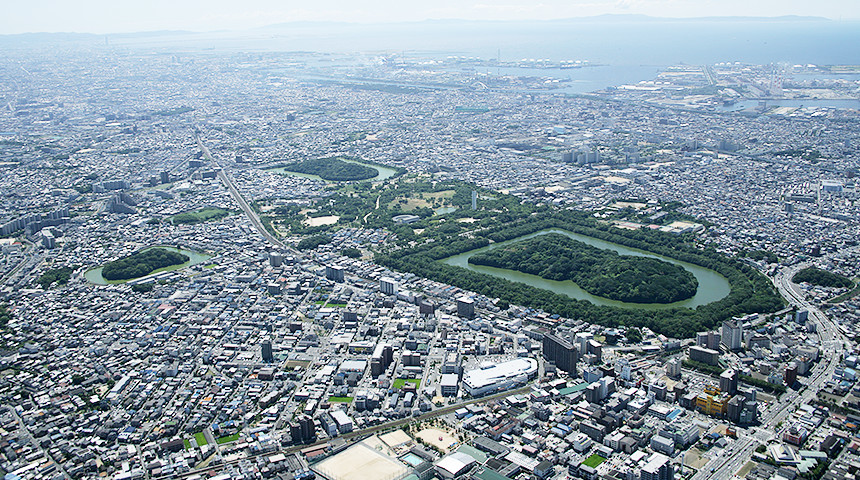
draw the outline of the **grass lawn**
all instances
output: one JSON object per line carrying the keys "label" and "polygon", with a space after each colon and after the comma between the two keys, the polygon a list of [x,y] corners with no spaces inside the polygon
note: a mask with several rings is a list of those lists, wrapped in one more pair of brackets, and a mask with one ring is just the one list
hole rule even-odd
{"label": "grass lawn", "polygon": [[406,383],[410,383],[415,384],[416,390],[420,387],[421,379],[407,379],[399,378],[394,380],[393,385],[392,385],[394,389],[402,389]]}
{"label": "grass lawn", "polygon": [[208,443],[203,432],[197,432],[199,433],[195,433],[194,437],[197,442],[198,447],[199,446],[203,446],[208,444]]}
{"label": "grass lawn", "polygon": [[222,444],[226,443],[233,442],[239,439],[240,435],[237,433],[235,434],[221,437],[216,439],[217,444]]}
{"label": "grass lawn", "polygon": [[346,403],[350,403],[353,401],[353,397],[348,397],[330,396],[328,400],[330,401],[328,402]]}
{"label": "grass lawn", "polygon": [[184,439],[183,442],[185,450],[187,450],[191,448],[191,444],[189,440],[188,439]]}
{"label": "grass lawn", "polygon": [[231,213],[230,211],[223,209],[211,207],[200,209],[194,211],[181,213],[167,218],[173,225],[182,224],[192,224],[203,223],[210,220],[219,219],[226,217]]}
{"label": "grass lawn", "polygon": [[605,458],[599,455],[593,454],[584,461],[583,460],[583,464],[590,467],[595,468],[606,460]]}
{"label": "grass lawn", "polygon": [[344,308],[348,305],[344,304],[336,303],[329,303],[325,300],[321,300],[314,302],[315,305],[319,305],[324,307],[337,308]]}

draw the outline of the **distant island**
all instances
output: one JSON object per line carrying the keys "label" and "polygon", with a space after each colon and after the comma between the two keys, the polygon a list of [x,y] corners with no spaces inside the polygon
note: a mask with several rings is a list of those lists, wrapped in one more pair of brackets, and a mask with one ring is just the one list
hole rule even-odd
{"label": "distant island", "polygon": [[148,275],[158,269],[182,264],[189,261],[190,257],[184,254],[166,249],[157,247],[144,250],[108,263],[104,267],[102,271],[102,277],[107,280],[127,280],[137,278]]}
{"label": "distant island", "polygon": [[553,233],[539,236],[501,248],[474,255],[468,259],[469,263],[518,271],[557,281],[570,280],[589,293],[618,301],[641,303],[670,303],[691,298],[697,293],[698,281],[691,273],[680,266],[652,258],[621,255],[611,250],[597,248],[559,234]]}
{"label": "distant island", "polygon": [[354,181],[370,179],[376,177],[379,173],[378,169],[357,163],[343,161],[342,159],[335,157],[311,159],[284,165],[284,170],[295,173],[310,174],[316,175],[325,180],[332,181]]}

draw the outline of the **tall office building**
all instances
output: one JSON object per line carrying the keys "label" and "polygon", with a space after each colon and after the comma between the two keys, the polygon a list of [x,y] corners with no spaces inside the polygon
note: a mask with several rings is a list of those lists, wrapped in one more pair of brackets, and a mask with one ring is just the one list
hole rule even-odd
{"label": "tall office building", "polygon": [[270,252],[269,257],[269,261],[271,266],[274,267],[280,267],[283,263],[283,255],[277,252]]}
{"label": "tall office building", "polygon": [[790,387],[794,385],[797,380],[798,372],[798,368],[797,363],[792,362],[787,365],[784,374],[784,381],[785,385]]}
{"label": "tall office building", "polygon": [[696,344],[701,347],[713,350],[718,350],[721,342],[721,334],[713,331],[707,332],[701,332],[697,333],[697,340]]}
{"label": "tall office building", "polygon": [[566,339],[552,334],[545,334],[543,338],[542,351],[543,356],[546,360],[554,362],[557,368],[566,372],[572,376],[576,374],[576,366],[579,356],[579,350],[575,345]]}
{"label": "tall office building", "polygon": [[380,292],[386,295],[396,295],[398,291],[398,282],[390,277],[381,277],[380,280]]}
{"label": "tall office building", "polygon": [[461,317],[468,318],[473,318],[475,314],[474,309],[474,301],[470,298],[464,296],[457,299],[457,315]]}
{"label": "tall office building", "polygon": [[743,332],[742,325],[737,320],[733,319],[722,322],[721,341],[729,350],[734,351],[742,349],[743,339]]}
{"label": "tall office building", "polygon": [[666,364],[666,375],[672,378],[680,378],[681,374],[681,362],[678,358],[674,358],[669,360]]}
{"label": "tall office building", "polygon": [[264,340],[261,345],[261,354],[263,362],[270,363],[274,361],[272,345],[269,340]]}
{"label": "tall office building", "polygon": [[705,363],[714,366],[718,365],[720,353],[719,351],[709,349],[696,346],[689,347],[689,360]]}
{"label": "tall office building", "polygon": [[732,369],[728,369],[723,372],[720,376],[720,391],[723,393],[728,393],[729,395],[733,395],[737,392],[739,375],[737,371]]}
{"label": "tall office building", "polygon": [[343,268],[337,265],[325,266],[325,275],[327,279],[340,283],[344,282],[345,277],[345,273]]}

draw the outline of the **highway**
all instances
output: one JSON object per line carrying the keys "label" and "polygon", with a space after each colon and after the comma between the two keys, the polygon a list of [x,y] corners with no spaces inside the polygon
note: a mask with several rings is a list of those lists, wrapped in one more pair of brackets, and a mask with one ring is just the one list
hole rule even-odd
{"label": "highway", "polygon": [[208,148],[202,142],[199,135],[195,135],[196,141],[204,156],[208,160],[218,167],[218,177],[228,190],[234,200],[243,211],[260,234],[271,244],[281,248],[285,248],[285,244],[278,239],[267,230],[263,225],[259,217],[237,189],[233,181],[226,172],[221,164],[212,155]]}
{"label": "highway", "polygon": [[763,444],[780,434],[776,426],[784,421],[799,405],[810,403],[825,382],[829,379],[840,362],[840,353],[846,345],[846,340],[835,323],[814,305],[807,302],[804,295],[790,280],[797,271],[807,266],[807,264],[800,264],[784,268],[774,277],[774,282],[781,295],[794,306],[809,311],[809,321],[816,324],[820,342],[822,360],[818,362],[812,370],[806,387],[801,394],[785,393],[760,420],[761,426],[752,429],[752,435],[744,434],[720,455],[712,459],[691,478],[694,480],[717,479],[731,479],[739,469],[747,462],[758,445]]}

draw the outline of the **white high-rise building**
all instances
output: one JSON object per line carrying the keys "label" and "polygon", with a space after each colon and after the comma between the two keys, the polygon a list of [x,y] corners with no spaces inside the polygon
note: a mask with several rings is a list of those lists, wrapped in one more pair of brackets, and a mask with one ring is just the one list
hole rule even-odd
{"label": "white high-rise building", "polygon": [[734,351],[742,349],[743,339],[743,331],[741,323],[734,319],[723,322],[721,334],[721,342],[730,350]]}
{"label": "white high-rise building", "polygon": [[380,289],[381,293],[388,295],[396,295],[398,292],[398,282],[390,277],[381,277],[380,280]]}
{"label": "white high-rise building", "polygon": [[677,378],[681,376],[681,366],[682,366],[681,362],[678,358],[674,358],[669,360],[666,364],[666,375],[672,378]]}
{"label": "white high-rise building", "polygon": [[668,456],[658,453],[654,453],[649,458],[647,463],[642,468],[640,474],[640,480],[674,480],[674,468],[672,465]]}

